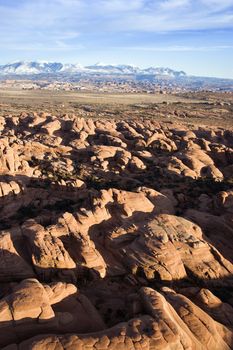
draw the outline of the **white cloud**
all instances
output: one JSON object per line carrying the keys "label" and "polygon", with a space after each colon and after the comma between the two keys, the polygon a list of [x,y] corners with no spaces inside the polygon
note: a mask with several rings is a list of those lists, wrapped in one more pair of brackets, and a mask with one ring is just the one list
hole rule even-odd
{"label": "white cloud", "polygon": [[182,8],[187,6],[190,5],[190,0],[167,0],[160,3],[160,8],[163,10],[174,10],[178,8]]}
{"label": "white cloud", "polygon": [[135,11],[140,9],[143,8],[144,4],[144,1],[142,0],[126,0],[128,1],[122,0],[110,0],[112,1],[106,0],[101,0],[98,5],[98,1],[96,1],[96,5],[93,5],[102,8],[103,11],[112,12],[115,14],[116,12]]}
{"label": "white cloud", "polygon": [[175,46],[158,46],[152,47],[140,46],[120,47],[121,50],[126,50],[152,52],[202,52],[217,51],[224,50],[233,49],[233,45],[225,45],[205,46],[179,46],[173,45]]}
{"label": "white cloud", "polygon": [[99,35],[106,38],[111,37],[120,40],[122,33],[146,32],[153,33],[200,30],[233,28],[233,0],[111,0],[39,0],[35,1],[27,0],[15,2],[5,0],[0,2],[0,10],[1,20],[0,24],[1,40],[1,48],[12,46],[31,47],[42,47],[47,48],[54,47],[67,48],[85,45],[85,38]]}
{"label": "white cloud", "polygon": [[212,8],[214,10],[224,9],[229,7],[233,6],[233,1],[231,0],[200,0],[200,3],[204,6]]}
{"label": "white cloud", "polygon": [[10,34],[12,26],[20,30],[34,30],[39,29],[44,32],[50,28],[55,28],[62,33],[65,30],[69,32],[100,32],[105,30],[116,31],[132,31],[136,30],[156,32],[165,31],[207,29],[215,29],[227,27],[233,28],[233,0],[124,0],[41,0],[33,1],[25,0],[16,7],[9,6],[9,4],[0,6],[1,21],[0,26],[1,32],[5,32]]}

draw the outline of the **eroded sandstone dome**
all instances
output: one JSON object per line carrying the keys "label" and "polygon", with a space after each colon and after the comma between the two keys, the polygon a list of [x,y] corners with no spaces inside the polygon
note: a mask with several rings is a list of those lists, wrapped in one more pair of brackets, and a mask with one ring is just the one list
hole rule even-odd
{"label": "eroded sandstone dome", "polygon": [[72,116],[57,117],[44,114],[24,114],[17,116],[6,116],[1,119],[0,164],[0,348],[7,350],[63,350],[176,350],[181,349],[226,350],[233,349],[233,189],[232,185],[233,155],[233,131],[215,127],[187,126],[175,124],[160,124],[150,119],[115,120],[85,119]]}

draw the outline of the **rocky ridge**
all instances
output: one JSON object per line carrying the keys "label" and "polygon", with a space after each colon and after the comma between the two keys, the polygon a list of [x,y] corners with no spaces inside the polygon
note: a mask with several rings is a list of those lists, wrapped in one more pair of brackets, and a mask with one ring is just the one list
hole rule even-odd
{"label": "rocky ridge", "polygon": [[233,263],[232,259],[233,239],[233,192],[232,181],[233,159],[233,130],[206,126],[187,126],[173,123],[165,124],[156,122],[151,119],[107,120],[80,118],[74,115],[54,116],[44,113],[22,114],[16,116],[8,115],[0,118],[0,306],[0,348],[7,350],[33,349],[37,350],[58,349],[107,350],[200,349],[217,350],[233,349]]}

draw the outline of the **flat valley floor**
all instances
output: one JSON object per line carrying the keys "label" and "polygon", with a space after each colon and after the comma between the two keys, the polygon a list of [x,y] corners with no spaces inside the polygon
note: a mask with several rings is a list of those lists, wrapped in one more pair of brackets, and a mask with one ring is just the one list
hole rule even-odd
{"label": "flat valley floor", "polygon": [[146,117],[154,120],[166,122],[180,122],[186,124],[200,124],[230,127],[233,125],[233,93],[218,93],[204,92],[173,94],[145,94],[119,93],[117,94],[109,93],[62,91],[34,90],[0,89],[0,115],[9,114],[15,114],[25,112],[46,112],[55,115],[74,114],[82,116],[86,118],[141,118]]}

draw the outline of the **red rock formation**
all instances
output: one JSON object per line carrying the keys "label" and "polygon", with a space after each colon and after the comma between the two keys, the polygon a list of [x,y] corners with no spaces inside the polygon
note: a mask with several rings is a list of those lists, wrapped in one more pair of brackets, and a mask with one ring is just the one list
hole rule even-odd
{"label": "red rock formation", "polygon": [[233,149],[232,130],[223,130],[219,128],[190,127],[172,124],[159,124],[152,120],[92,120],[67,115],[62,118],[43,114],[25,114],[0,118],[0,289],[0,348],[5,350],[44,349],[121,350],[166,350],[183,349],[226,350],[233,349],[233,291],[233,261],[232,257],[233,241],[233,191],[231,179],[232,175]]}

